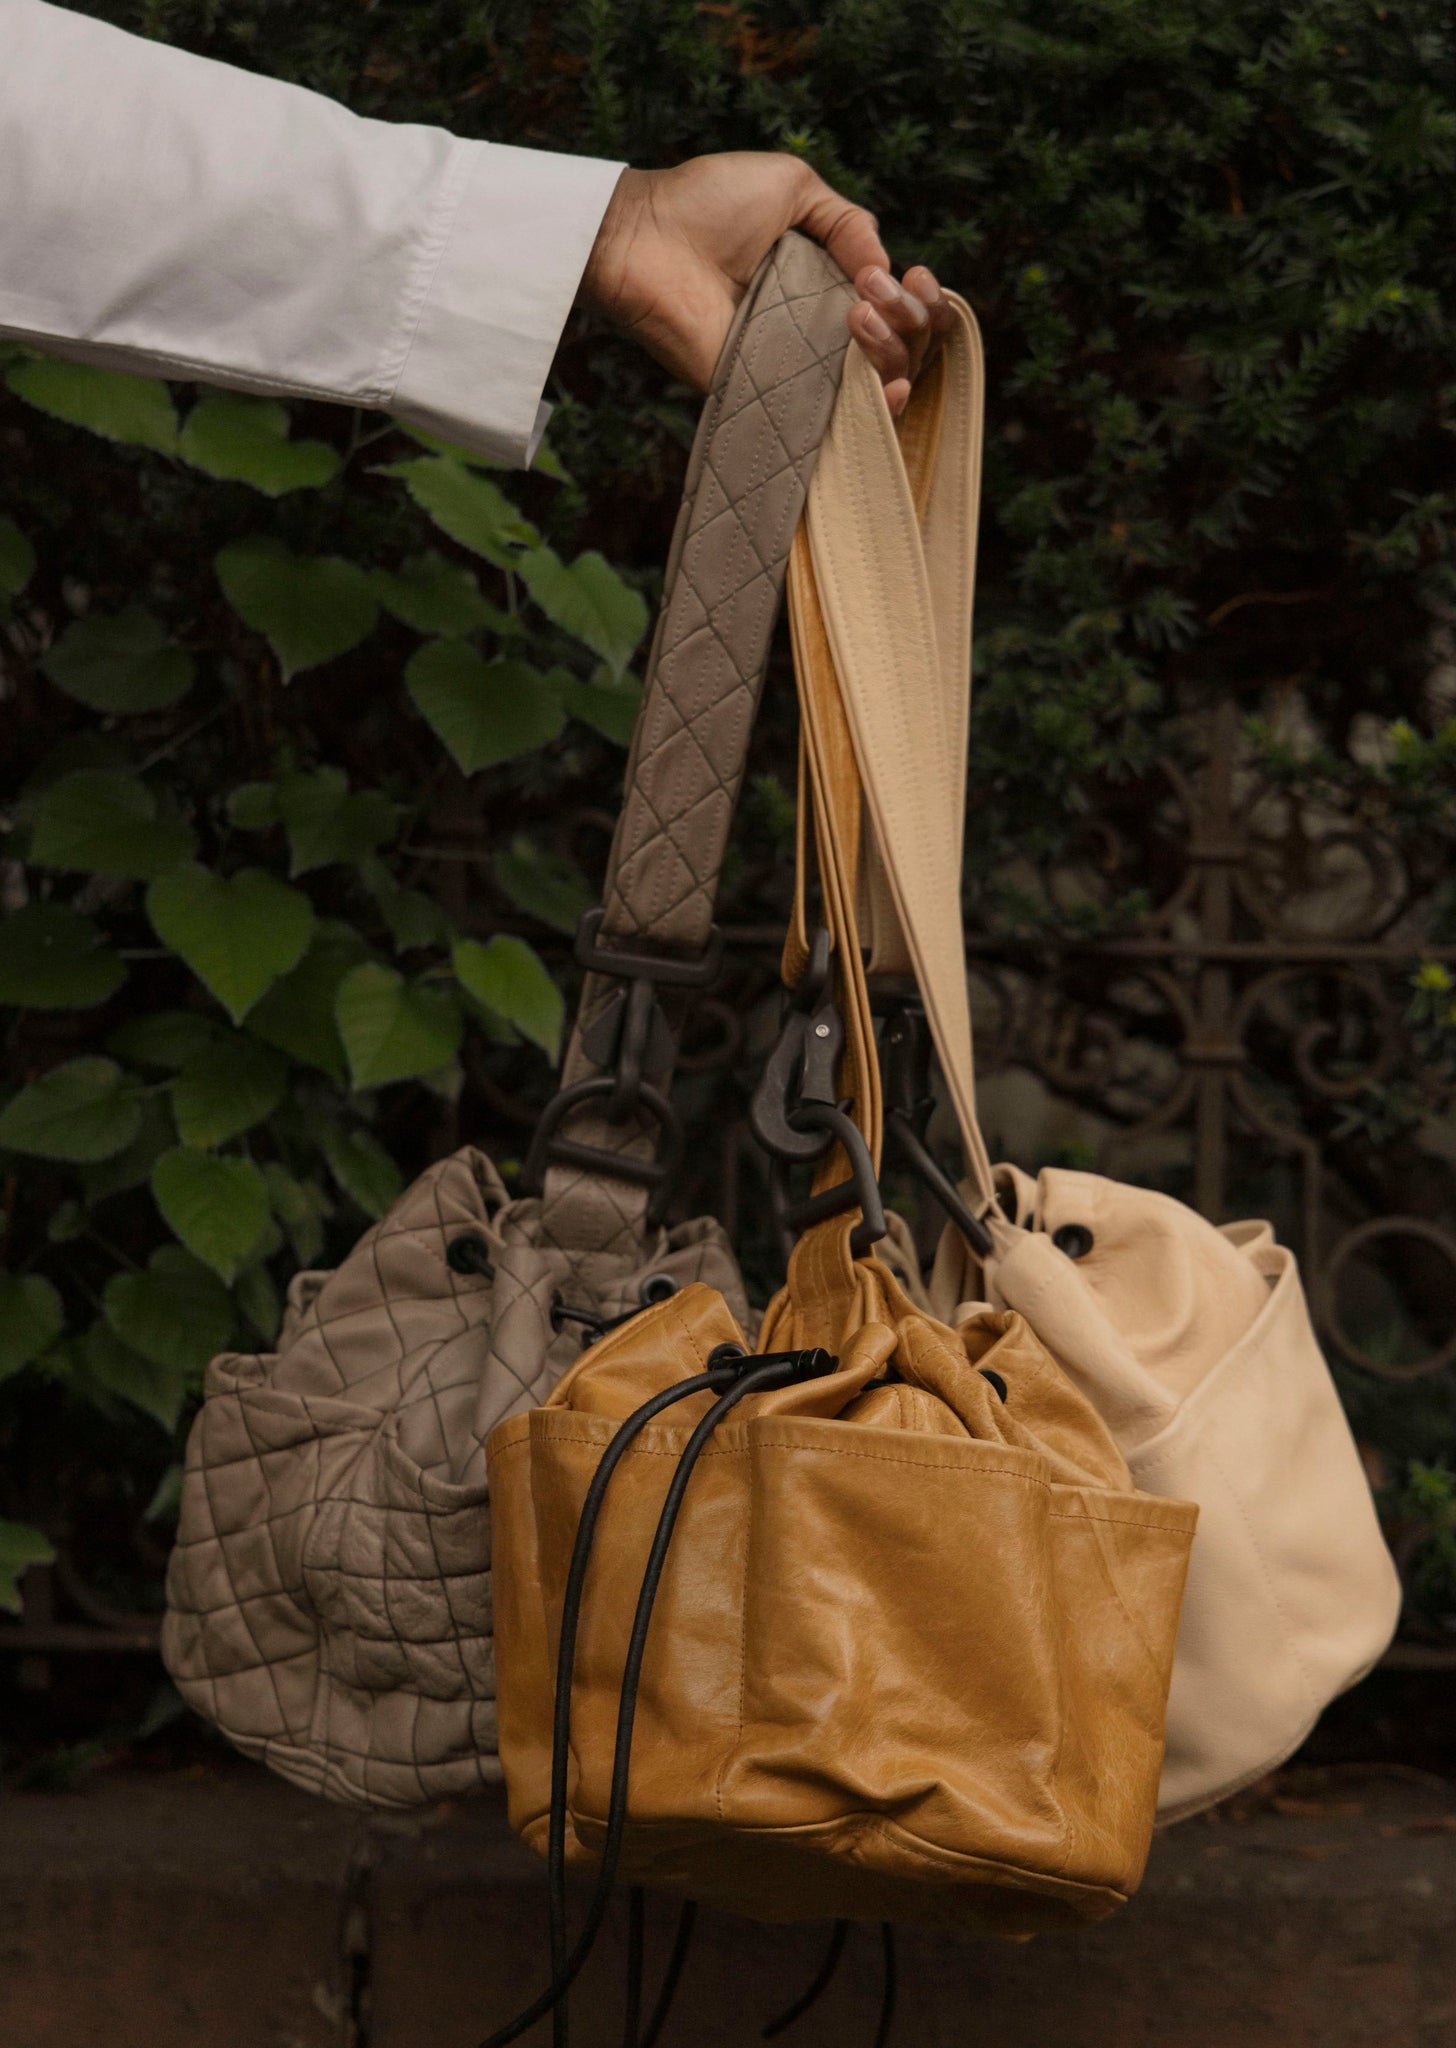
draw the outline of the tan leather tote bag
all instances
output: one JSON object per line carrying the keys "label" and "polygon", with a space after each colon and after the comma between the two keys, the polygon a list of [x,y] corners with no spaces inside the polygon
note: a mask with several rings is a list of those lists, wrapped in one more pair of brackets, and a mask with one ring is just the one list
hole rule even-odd
{"label": "tan leather tote bag", "polygon": [[742,1328],[752,1320],[728,1242],[712,1218],[665,1230],[658,1216],[683,1136],[668,1095],[682,1000],[716,971],[713,901],[792,540],[843,363],[850,287],[818,247],[792,234],[772,253],[747,296],[704,406],[671,555],[603,906],[584,920],[577,955],[588,972],[560,1092],[543,1119],[526,1177],[534,1192],[512,1201],[487,1157],[469,1148],[429,1169],[333,1273],[299,1275],[274,1355],[216,1359],[189,1442],[163,1638],[164,1660],[184,1697],[244,1751],[304,1787],[344,1801],[399,1807],[465,1793],[498,1778],[486,1439],[497,1421],[542,1401],[592,1333],[695,1280],[710,1285]]}
{"label": "tan leather tote bag", "polygon": [[[1168,1711],[1159,1818],[1171,1821],[1224,1797],[1273,1768],[1300,1744],[1331,1697],[1367,1673],[1390,1639],[1399,1613],[1400,1589],[1348,1426],[1311,1326],[1295,1259],[1262,1221],[1215,1226],[1172,1198],[1090,1174],[1048,1168],[1034,1180],[1011,1167],[992,1168],[978,1124],[959,897],[967,728],[973,507],[943,463],[929,485],[906,465],[920,421],[897,441],[874,378],[853,354],[808,499],[805,521],[814,592],[863,790],[880,900],[875,965],[916,976],[962,1140],[967,1172],[962,1198],[982,1225],[978,1250],[948,1226],[930,1289],[936,1312],[952,1325],[990,1305],[1020,1312],[1107,1421],[1139,1488],[1200,1503]],[[980,392],[949,382],[943,401],[955,417],[977,407]]]}
{"label": "tan leather tote bag", "polygon": [[[1017,1936],[1105,1917],[1138,1885],[1153,1825],[1173,1643],[1196,1508],[1137,1492],[1102,1421],[1018,1314],[984,1309],[951,1330],[918,1308],[880,1261],[858,1254],[859,1210],[815,1224],[802,1237],[752,1353],[720,1295],[695,1285],[603,1337],[538,1409],[500,1424],[490,1438],[501,1752],[514,1827],[549,1860],[554,1986],[488,2045],[499,2048],[560,2003],[589,1946],[613,1879],[659,1886],[759,1918],[907,1921]],[[858,843],[846,828],[854,772],[831,678],[826,691],[796,548],[794,634],[824,914],[833,945],[845,1037],[838,1087],[872,1153],[879,1145],[879,1096],[855,905],[861,899]],[[562,1879],[572,1863],[598,1871],[584,1930],[567,1950]],[[820,1194],[833,1195],[847,1164],[837,1153],[820,1173]],[[968,320],[949,344],[953,365],[965,366]]]}

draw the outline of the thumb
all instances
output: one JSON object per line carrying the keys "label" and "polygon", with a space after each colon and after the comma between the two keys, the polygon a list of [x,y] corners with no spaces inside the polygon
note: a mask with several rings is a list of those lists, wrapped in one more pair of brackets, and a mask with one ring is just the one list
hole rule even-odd
{"label": "thumb", "polygon": [[873,265],[889,271],[889,257],[879,235],[875,215],[847,200],[806,166],[804,189],[790,226],[801,228],[822,245],[851,279],[867,266]]}

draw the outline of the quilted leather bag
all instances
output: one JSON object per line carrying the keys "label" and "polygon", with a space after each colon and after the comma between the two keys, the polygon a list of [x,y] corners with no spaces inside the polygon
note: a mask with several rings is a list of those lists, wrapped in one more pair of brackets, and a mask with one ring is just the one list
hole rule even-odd
{"label": "quilted leather bag", "polygon": [[535,1191],[511,1202],[488,1158],[468,1148],[427,1171],[335,1271],[297,1279],[275,1355],[216,1359],[189,1442],[163,1635],[163,1657],[182,1694],[247,1753],[305,1787],[344,1801],[399,1807],[470,1791],[498,1777],[486,1440],[495,1423],[542,1400],[593,1331],[694,1280],[712,1286],[742,1328],[751,1317],[724,1233],[711,1218],[664,1230],[657,1213],[682,1137],[668,1094],[681,998],[716,971],[713,900],[794,532],[842,367],[850,286],[814,245],[792,234],[772,253],[745,299],[703,410],[673,545],[602,909],[585,919],[577,954],[588,971],[560,1092],[543,1120],[525,1178]]}
{"label": "quilted leather bag", "polygon": [[806,504],[804,563],[796,555],[790,595],[818,605],[824,664],[839,686],[883,897],[875,964],[916,977],[963,1144],[967,1183],[944,1193],[960,1219],[945,1231],[930,1293],[937,1313],[952,1324],[991,1305],[1019,1312],[1100,1411],[1142,1490],[1200,1503],[1170,1697],[1159,1818],[1172,1821],[1228,1795],[1281,1763],[1303,1740],[1330,1699],[1366,1673],[1387,1645],[1398,1617],[1400,1589],[1342,1407],[1313,1332],[1294,1257],[1261,1221],[1216,1226],[1166,1195],[1083,1173],[1048,1168],[1034,1180],[1010,1167],[992,1168],[979,1127],[958,893],[964,811],[970,588],[959,562],[969,509],[948,499],[952,477],[917,486],[902,464],[874,379],[854,354]]}

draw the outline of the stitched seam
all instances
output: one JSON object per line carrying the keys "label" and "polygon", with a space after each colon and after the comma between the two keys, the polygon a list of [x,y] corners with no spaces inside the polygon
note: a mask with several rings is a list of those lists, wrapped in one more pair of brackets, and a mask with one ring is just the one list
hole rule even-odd
{"label": "stitched seam", "polygon": [[406,367],[438,272],[452,235],[479,145],[457,138],[433,210],[433,220],[422,240],[414,266],[414,277],[402,294],[395,322],[396,339],[381,351],[378,382],[387,395],[384,404],[391,405]]}

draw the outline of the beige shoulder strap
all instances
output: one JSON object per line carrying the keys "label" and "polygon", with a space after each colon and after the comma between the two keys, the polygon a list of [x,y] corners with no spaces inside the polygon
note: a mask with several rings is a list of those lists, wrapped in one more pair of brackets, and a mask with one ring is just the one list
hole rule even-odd
{"label": "beige shoulder strap", "polygon": [[[968,1175],[987,1210],[996,1202],[991,1167],[975,1112],[973,1051],[961,912],[965,764],[970,700],[970,643],[981,458],[983,371],[978,331],[968,306],[953,298],[957,324],[944,347],[934,406],[911,407],[902,447],[876,375],[858,350],[850,349],[840,396],[807,497],[806,526],[824,633],[840,689],[873,843],[918,984],[962,1135]],[[803,593],[791,578],[791,599],[797,608]]]}

